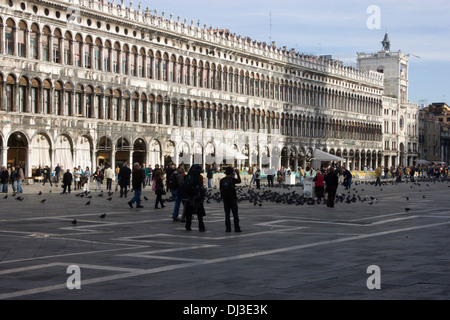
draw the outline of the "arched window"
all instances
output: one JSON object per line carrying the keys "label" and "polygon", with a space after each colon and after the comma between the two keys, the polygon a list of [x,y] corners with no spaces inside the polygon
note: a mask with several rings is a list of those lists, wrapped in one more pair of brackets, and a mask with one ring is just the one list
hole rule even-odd
{"label": "arched window", "polygon": [[170,59],[169,74],[169,79],[168,81],[176,83],[177,82],[177,61],[175,55],[172,55]]}
{"label": "arched window", "polygon": [[6,110],[9,111],[16,111],[14,110],[15,102],[15,93],[16,83],[16,79],[14,76],[10,75],[7,77],[6,86]]}
{"label": "arched window", "polygon": [[31,112],[37,114],[40,112],[39,107],[39,98],[40,100],[39,91],[40,84],[39,81],[37,79],[33,79],[31,85]]}
{"label": "arched window", "polygon": [[91,86],[87,86],[85,90],[85,101],[84,112],[84,116],[88,118],[94,118],[95,114],[94,109],[94,101],[93,97],[94,97],[93,93],[94,93],[92,88]]}
{"label": "arched window", "polygon": [[5,31],[5,41],[6,45],[5,47],[6,51],[5,53],[9,55],[14,55],[15,53],[15,45],[14,47],[15,39],[15,30],[16,28],[15,23],[12,19],[8,19],[6,22]]}
{"label": "arched window", "polygon": [[61,54],[61,50],[62,34],[60,30],[58,29],[57,28],[54,32],[53,37],[52,52],[53,58],[53,62],[56,63],[62,63]]}
{"label": "arched window", "polygon": [[136,46],[133,46],[131,52],[129,56],[130,66],[130,75],[133,76],[137,76],[137,50]]}
{"label": "arched window", "polygon": [[41,37],[41,50],[42,48],[41,60],[46,62],[50,61],[50,47],[51,32],[49,27],[47,26],[46,25],[43,29],[43,33]]}
{"label": "arched window", "polygon": [[168,73],[169,57],[167,53],[166,52],[163,56],[162,67],[162,79],[163,81],[167,81],[169,80]]}
{"label": "arched window", "polygon": [[103,48],[103,65],[102,67],[103,71],[107,72],[111,72],[111,43],[108,39],[105,43],[105,45]]}
{"label": "arched window", "polygon": [[73,90],[72,86],[68,83],[66,83],[66,85],[64,87],[64,106],[63,115],[73,116],[72,104],[73,106]]}
{"label": "arched window", "polygon": [[72,35],[68,32],[66,32],[64,38],[64,63],[67,65],[73,65],[72,49],[73,45],[72,40]]}
{"label": "arched window", "polygon": [[21,77],[19,83],[19,112],[29,112],[28,109],[27,100],[28,102],[28,79],[24,77]]}
{"label": "arched window", "polygon": [[119,67],[119,61],[120,45],[117,41],[114,45],[114,48],[112,52],[112,69],[113,73],[118,73],[120,72]]}
{"label": "arched window", "polygon": [[83,48],[82,47],[82,36],[79,34],[77,34],[75,38],[75,41],[73,45],[73,65],[77,67],[81,67],[81,53]]}
{"label": "arched window", "polygon": [[79,85],[77,85],[75,89],[75,105],[74,116],[81,117],[83,116],[83,107],[82,109],[83,103],[83,88]]}
{"label": "arched window", "polygon": [[129,67],[128,62],[130,51],[128,45],[124,44],[121,56],[121,65],[122,69],[121,73],[125,75],[128,75],[129,73]]}
{"label": "arched window", "polygon": [[51,86],[52,88],[50,81],[46,80],[43,83],[43,113],[46,114],[50,114],[52,113],[51,106]]}
{"label": "arched window", "polygon": [[142,78],[143,77],[145,77],[145,69],[144,69],[146,57],[145,53],[145,49],[143,48],[141,48],[140,52],[139,52],[137,65],[138,67],[138,76]]}
{"label": "arched window", "polygon": [[93,47],[94,68],[96,70],[102,70],[102,65],[101,54],[103,50],[102,49],[102,40],[99,38],[97,38]]}
{"label": "arched window", "polygon": [[84,67],[90,69],[92,68],[92,53],[91,53],[93,42],[92,38],[89,36],[87,36],[85,40],[85,42],[83,46],[84,64]]}
{"label": "arched window", "polygon": [[23,58],[27,57],[26,35],[27,26],[25,22],[23,21],[22,20],[19,24],[19,28],[17,33],[18,43],[18,53],[19,57],[23,57]]}
{"label": "arched window", "polygon": [[31,27],[30,40],[30,58],[35,59],[39,59],[39,28],[37,24],[33,24]]}
{"label": "arched window", "polygon": [[162,58],[160,52],[158,52],[156,53],[155,66],[155,79],[157,80],[161,80],[161,70]]}

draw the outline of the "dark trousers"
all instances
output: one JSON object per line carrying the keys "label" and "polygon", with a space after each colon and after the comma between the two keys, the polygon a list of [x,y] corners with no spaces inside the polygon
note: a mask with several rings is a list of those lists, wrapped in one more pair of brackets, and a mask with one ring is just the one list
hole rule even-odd
{"label": "dark trousers", "polygon": [[267,177],[268,181],[268,185],[269,187],[273,187],[274,185],[274,176],[272,175],[268,175]]}
{"label": "dark trousers", "polygon": [[337,189],[337,187],[329,187],[327,186],[328,199],[327,202],[327,207],[333,208],[334,206]]}
{"label": "dark trousers", "polygon": [[158,204],[160,203],[161,204],[161,208],[163,208],[164,207],[162,199],[162,195],[159,191],[158,193],[157,191],[156,196],[155,209],[158,208]]}
{"label": "dark trousers", "polygon": [[107,190],[111,191],[112,185],[112,179],[108,178],[107,181],[107,185],[106,190]]}
{"label": "dark trousers", "polygon": [[71,194],[71,185],[66,185],[65,183],[63,190],[64,195],[66,192],[67,189],[69,194],[70,192]]}
{"label": "dark trousers", "polygon": [[49,181],[50,185],[51,186],[52,186],[52,182],[50,177],[45,177],[44,182],[43,180],[43,184],[44,186],[46,182]]}
{"label": "dark trousers", "polygon": [[124,196],[127,197],[128,187],[126,186],[120,186],[120,197]]}
{"label": "dark trousers", "polygon": [[260,189],[260,179],[256,179],[255,182],[256,180],[256,188],[259,189]]}
{"label": "dark trousers", "polygon": [[324,186],[316,186],[315,188],[315,192],[317,197],[320,202],[321,200],[324,196]]}
{"label": "dark trousers", "polygon": [[[191,230],[193,212],[192,208],[190,208],[186,210],[185,219],[186,217],[186,223],[185,227],[187,230]],[[202,215],[197,215],[198,221],[199,230],[205,230],[205,226]]]}
{"label": "dark trousers", "polygon": [[380,179],[382,178],[378,177],[377,178],[375,184],[376,187],[377,185],[381,186],[381,180]]}
{"label": "dark trousers", "polygon": [[231,222],[230,211],[232,212],[233,216],[234,223],[234,227],[235,231],[239,231],[240,229],[238,212],[238,208],[237,199],[230,199],[228,200],[224,199],[225,220],[226,230],[227,231],[231,231]]}

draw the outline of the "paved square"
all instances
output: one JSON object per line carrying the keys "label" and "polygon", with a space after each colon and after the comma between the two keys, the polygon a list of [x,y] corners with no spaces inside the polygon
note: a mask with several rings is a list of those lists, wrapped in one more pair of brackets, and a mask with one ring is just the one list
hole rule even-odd
{"label": "paved square", "polygon": [[[393,184],[389,182],[380,188],[364,183],[353,186],[349,193],[341,185],[337,193],[343,195],[333,210],[322,204],[283,203],[280,196],[277,202],[262,201],[262,206],[246,200],[239,204],[242,233],[225,233],[223,205],[212,200],[206,204],[206,233],[200,233],[194,220],[192,232],[185,231],[183,223],[175,223],[171,221],[172,201],[163,210],[153,210],[155,197],[148,187],[142,192],[149,200],[143,201],[144,209],[129,209],[125,199],[114,193],[112,201],[92,190],[89,198],[76,196],[77,191],[62,196],[58,187],[24,186],[23,201],[17,200],[9,193],[7,199],[0,195],[0,299],[131,299],[164,300],[284,300],[311,299],[450,299],[450,253],[448,249],[450,230],[450,185],[446,182],[429,182]],[[68,290],[67,282],[72,273],[67,270],[72,264],[79,267],[81,289]],[[302,187],[272,188],[277,193],[302,193]],[[368,290],[368,284],[379,274],[380,289]],[[367,271],[372,264],[380,268],[378,274]],[[262,188],[260,194],[270,189]]]}

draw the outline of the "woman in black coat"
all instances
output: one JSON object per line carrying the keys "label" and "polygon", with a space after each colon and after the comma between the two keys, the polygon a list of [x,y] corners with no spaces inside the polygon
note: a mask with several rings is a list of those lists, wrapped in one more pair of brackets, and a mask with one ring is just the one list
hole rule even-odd
{"label": "woman in black coat", "polygon": [[71,187],[73,179],[73,177],[71,173],[70,174],[70,169],[67,169],[66,173],[64,173],[63,178],[63,194],[66,194],[66,189],[68,189],[68,193],[72,192],[71,191]]}
{"label": "woman in black coat", "polygon": [[130,185],[131,175],[131,170],[127,165],[125,162],[119,172],[118,177],[120,189],[120,197],[124,197],[123,196],[127,197],[128,187]]}
{"label": "woman in black coat", "polygon": [[326,191],[328,195],[327,207],[334,208],[335,199],[337,190],[339,183],[338,177],[337,176],[333,167],[330,167],[329,172],[326,176],[325,179],[326,187]]}
{"label": "woman in black coat", "polygon": [[205,197],[206,191],[203,185],[203,177],[201,174],[202,170],[199,165],[193,165],[185,178],[183,189],[183,194],[186,198],[185,207],[186,224],[185,229],[191,231],[192,215],[197,215],[199,226],[199,231],[203,232],[206,231],[203,219],[206,215],[203,203]]}

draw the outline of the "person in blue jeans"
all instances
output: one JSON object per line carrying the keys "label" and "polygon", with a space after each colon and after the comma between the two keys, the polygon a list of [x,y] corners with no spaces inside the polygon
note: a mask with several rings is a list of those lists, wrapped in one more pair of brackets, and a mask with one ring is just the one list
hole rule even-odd
{"label": "person in blue jeans", "polygon": [[184,197],[183,196],[182,189],[185,177],[185,172],[184,168],[181,164],[177,170],[177,171],[173,173],[172,182],[173,180],[174,184],[171,188],[172,194],[174,198],[174,209],[172,215],[173,222],[178,222],[184,220],[182,216],[182,219],[179,218],[179,212],[181,204],[182,201]]}
{"label": "person in blue jeans", "polygon": [[135,162],[132,174],[132,185],[134,192],[134,197],[128,203],[128,205],[133,209],[133,205],[136,201],[137,207],[138,208],[143,208],[143,206],[141,206],[141,198],[142,186],[145,178],[144,173],[141,169],[140,164]]}
{"label": "person in blue jeans", "polygon": [[25,178],[23,169],[22,168],[19,164],[17,170],[17,172],[16,181],[17,179],[17,193],[23,193],[23,190],[21,186],[22,183]]}

